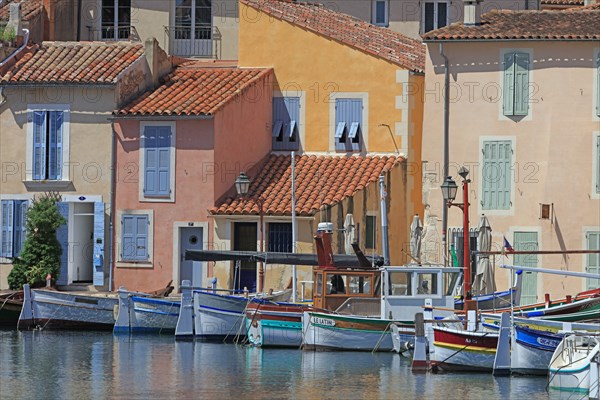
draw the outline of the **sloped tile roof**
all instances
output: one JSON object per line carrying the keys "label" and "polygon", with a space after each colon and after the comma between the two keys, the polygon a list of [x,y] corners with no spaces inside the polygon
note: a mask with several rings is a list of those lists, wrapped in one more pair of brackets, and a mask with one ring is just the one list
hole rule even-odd
{"label": "sloped tile roof", "polygon": [[[300,216],[312,216],[322,207],[334,205],[364,189],[367,185],[377,182],[380,175],[401,163],[405,159],[393,156],[327,156],[304,155],[296,157],[295,167],[296,203],[296,213]],[[248,198],[258,196],[263,202],[264,215],[291,216],[291,155],[269,155],[260,168],[257,176],[250,177],[251,181]],[[213,215],[259,215],[259,206],[256,200],[229,197],[208,212]]]}
{"label": "sloped tile roof", "polygon": [[169,75],[165,78],[164,83],[155,90],[147,92],[122,109],[118,111],[117,115],[212,115],[226,104],[253,84],[272,73],[272,69],[251,69],[232,67],[221,68],[207,67],[205,62],[198,62],[190,61],[179,66]]}
{"label": "sloped tile roof", "polygon": [[[43,4],[42,0],[21,0],[21,17],[23,21],[28,21],[34,18],[43,11]],[[10,12],[10,4],[18,1],[10,0],[5,0],[0,7],[0,20],[5,22],[9,20]]]}
{"label": "sloped tile roof", "polygon": [[36,50],[24,55],[17,62],[2,78],[0,83],[7,84],[116,84],[117,76],[143,55],[143,45],[129,42],[43,42]]}
{"label": "sloped tile roof", "polygon": [[459,40],[600,40],[600,9],[594,6],[574,8],[563,11],[493,11],[483,15],[481,25],[475,26],[465,26],[461,23],[456,23],[446,27],[429,32],[423,35],[424,41]]}
{"label": "sloped tile roof", "polygon": [[375,26],[364,21],[330,9],[322,5],[288,0],[241,0],[242,3],[261,11],[273,17],[286,21],[315,33],[332,39],[359,50],[414,71],[423,71],[425,63],[425,49],[423,43],[386,28]]}

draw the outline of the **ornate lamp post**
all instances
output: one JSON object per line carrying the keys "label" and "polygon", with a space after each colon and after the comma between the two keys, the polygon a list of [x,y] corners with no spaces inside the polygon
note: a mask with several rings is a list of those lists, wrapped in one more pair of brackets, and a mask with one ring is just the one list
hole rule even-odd
{"label": "ornate lamp post", "polygon": [[[260,219],[259,223],[260,235],[260,252],[264,252],[264,243],[263,226],[264,216],[263,203],[259,196],[256,197],[248,196],[249,187],[251,182],[247,175],[242,171],[235,181],[235,185],[237,193],[240,197],[255,201],[259,207],[259,215]],[[262,292],[263,288],[264,272],[263,262],[261,261],[259,265],[259,278],[257,286],[257,292]]]}
{"label": "ornate lamp post", "polygon": [[448,208],[455,206],[460,208],[463,212],[463,239],[464,243],[463,256],[464,280],[463,287],[465,308],[467,308],[467,303],[471,298],[471,269],[469,222],[468,185],[470,181],[467,177],[469,173],[469,170],[463,166],[459,169],[459,174],[463,179],[463,203],[454,203],[457,194],[458,186],[452,178],[449,175],[441,186],[441,188],[444,200]]}

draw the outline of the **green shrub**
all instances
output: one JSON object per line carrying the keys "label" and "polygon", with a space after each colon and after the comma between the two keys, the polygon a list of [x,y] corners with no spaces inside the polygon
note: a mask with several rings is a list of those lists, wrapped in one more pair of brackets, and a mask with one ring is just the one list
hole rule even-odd
{"label": "green shrub", "polygon": [[11,289],[21,288],[23,284],[28,283],[33,286],[40,286],[44,284],[47,274],[51,274],[54,281],[58,277],[60,270],[60,260],[62,253],[62,249],[56,235],[57,229],[66,222],[58,210],[57,203],[61,198],[53,193],[47,193],[34,199],[28,210],[26,223],[27,229],[27,236],[19,257],[13,260],[13,268],[8,277],[8,282]]}
{"label": "green shrub", "polygon": [[10,26],[6,26],[3,33],[3,38],[5,42],[14,42],[16,38],[16,33],[14,27]]}

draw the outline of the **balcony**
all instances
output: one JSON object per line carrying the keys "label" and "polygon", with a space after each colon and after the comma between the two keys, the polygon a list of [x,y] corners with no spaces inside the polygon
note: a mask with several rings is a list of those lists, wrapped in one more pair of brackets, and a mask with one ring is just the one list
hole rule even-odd
{"label": "balcony", "polygon": [[99,29],[87,26],[88,30],[88,40],[93,41],[134,41],[139,42],[140,40],[139,36],[134,26],[122,26],[116,27],[111,25],[109,26],[103,26]]}
{"label": "balcony", "polygon": [[168,40],[169,46],[169,54],[184,57],[198,57],[218,59],[221,53],[221,34],[218,27],[207,25],[193,27],[189,26],[165,26],[165,35]]}

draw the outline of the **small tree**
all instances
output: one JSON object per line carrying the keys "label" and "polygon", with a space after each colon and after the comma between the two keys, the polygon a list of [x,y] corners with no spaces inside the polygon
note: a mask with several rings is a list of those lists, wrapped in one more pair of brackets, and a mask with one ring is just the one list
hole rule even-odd
{"label": "small tree", "polygon": [[32,204],[28,209],[26,225],[27,229],[27,236],[20,255],[18,258],[13,259],[13,268],[8,277],[8,282],[11,289],[19,289],[27,282],[33,286],[38,286],[44,283],[47,275],[51,274],[53,279],[57,279],[60,269],[60,260],[62,253],[61,245],[56,237],[57,229],[67,222],[58,211],[57,202],[61,199],[57,193],[47,193],[34,199]]}

